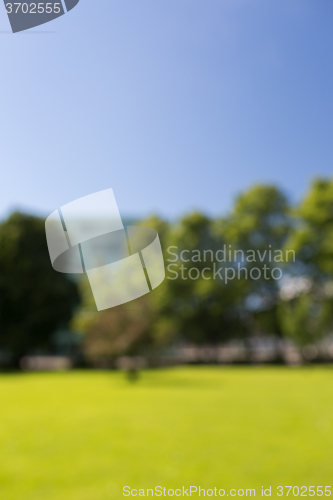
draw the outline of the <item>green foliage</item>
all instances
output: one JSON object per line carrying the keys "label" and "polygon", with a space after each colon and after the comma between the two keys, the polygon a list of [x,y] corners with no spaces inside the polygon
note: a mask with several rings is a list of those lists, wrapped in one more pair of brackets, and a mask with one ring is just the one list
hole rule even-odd
{"label": "green foliage", "polygon": [[112,367],[116,357],[126,354],[131,355],[139,354],[142,350],[151,345],[151,332],[154,321],[153,313],[150,306],[149,299],[145,296],[134,301],[109,309],[99,312],[86,309],[82,307],[72,323],[73,327],[79,330],[85,334],[83,349],[85,357],[89,364],[96,367]]}
{"label": "green foliage", "polygon": [[[82,332],[84,336],[83,348],[85,356],[89,363],[95,366],[112,366],[115,358],[121,355],[135,355],[143,352],[149,356],[151,351],[165,345],[175,334],[175,322],[169,317],[163,314],[166,297],[162,286],[158,288],[149,294],[131,302],[103,311],[97,312],[94,299],[87,277],[80,279],[79,287],[81,298],[81,306],[78,308],[71,324],[73,329]],[[140,225],[150,226],[157,230],[162,244],[167,237],[169,225],[164,221],[155,216],[143,221]]]}
{"label": "green foliage", "polygon": [[[314,182],[299,206],[292,209],[283,193],[275,186],[257,185],[239,195],[230,213],[223,218],[213,219],[199,212],[190,213],[174,224],[154,215],[140,223],[158,230],[165,259],[167,279],[155,290],[138,300],[103,312],[97,312],[89,284],[85,277],[80,284],[81,304],[71,325],[84,333],[84,348],[87,359],[93,364],[108,365],[119,355],[153,352],[175,340],[184,340],[200,344],[217,344],[232,338],[274,333],[288,337],[302,347],[327,334],[332,326],[333,310],[333,180],[318,180]],[[79,299],[76,287],[65,275],[55,272],[51,267],[45,239],[44,222],[36,217],[16,213],[0,225],[0,349],[9,351],[17,357],[39,349],[45,352],[51,347],[53,333],[57,328],[66,326]],[[218,267],[235,269],[239,262],[232,261],[216,262],[216,251],[224,248],[231,251],[238,250],[238,257],[253,251],[257,257],[254,261],[240,259],[241,265],[249,272],[256,267],[283,267],[284,279],[280,282],[262,274],[259,279],[245,278],[245,273],[227,282],[213,271]],[[285,279],[296,280],[302,277],[310,283],[310,289],[297,291],[289,296],[284,293]],[[286,250],[295,250],[296,261],[286,259]],[[188,270],[195,266],[198,278],[189,277]],[[271,260],[276,250],[282,255],[278,261]],[[184,251],[183,256],[191,257],[187,264],[179,258]]]}
{"label": "green foliage", "polygon": [[[217,220],[215,224],[215,231],[225,239],[232,250],[240,250],[244,252],[254,252],[257,257],[256,261],[247,261],[245,266],[249,273],[254,268],[262,269],[265,265],[272,270],[276,265],[270,256],[275,256],[274,251],[283,249],[292,229],[288,202],[284,194],[277,188],[273,186],[258,185],[239,195],[229,216],[225,218]],[[277,305],[279,290],[279,283],[263,272],[258,280],[248,279],[243,278],[240,285],[240,297],[242,301],[242,308],[247,319],[247,327],[248,333],[271,333],[280,334],[281,330],[277,316]],[[280,267],[286,259],[282,254]]]}
{"label": "green foliage", "polygon": [[289,206],[286,198],[282,192],[277,188],[273,186],[258,185],[253,187],[244,193],[238,196],[230,216],[217,222],[216,226],[229,242],[244,250],[253,249],[263,251],[271,245],[273,250],[282,248],[290,231]]}
{"label": "green foliage", "polygon": [[318,278],[319,276],[332,275],[333,271],[333,179],[329,180],[319,179],[314,181],[308,193],[304,198],[300,205],[294,212],[298,223],[295,230],[292,235],[289,243],[297,252],[298,257],[307,267],[307,272]]}
{"label": "green foliage", "polygon": [[294,209],[295,227],[287,243],[288,246],[294,248],[297,256],[295,265],[290,270],[292,276],[304,276],[311,284],[311,290],[297,294],[288,301],[281,301],[279,307],[280,311],[279,316],[283,334],[293,339],[295,343],[301,346],[311,343],[327,334],[332,327],[333,313],[333,295],[331,291],[333,268],[333,180],[316,179],[312,184],[309,191],[301,202],[299,206]]}
{"label": "green foliage", "polygon": [[[165,260],[167,278],[164,283],[137,303],[138,310],[132,314],[131,306],[127,305],[101,314],[96,311],[89,286],[83,287],[83,305],[76,319],[76,325],[87,334],[86,346],[99,345],[100,352],[107,351],[111,357],[121,353],[138,352],[149,347],[156,348],[165,345],[176,339],[202,344],[217,344],[232,338],[271,334],[283,335],[290,338],[301,347],[327,334],[332,323],[332,293],[326,293],[332,280],[333,256],[333,180],[315,181],[310,190],[298,207],[292,210],[284,194],[274,186],[258,185],[239,195],[231,212],[225,217],[214,220],[198,212],[188,214],[176,223],[171,224],[155,216],[143,221],[142,225],[154,227],[159,233]],[[228,282],[213,273],[213,265],[218,264],[213,256],[223,248],[233,251],[237,249],[241,256],[251,252],[255,253],[256,261],[242,260],[241,265],[249,272],[255,268],[263,269],[265,265],[271,269],[277,266],[283,269],[285,278],[304,277],[310,282],[313,291],[280,298],[285,284],[261,273],[260,279],[245,278],[245,273]],[[194,265],[199,273],[198,279],[192,279],[184,271]],[[239,265],[235,261],[223,262],[222,267]],[[187,265],[179,256],[193,257]],[[119,348],[118,337],[124,339]],[[135,315],[138,320],[134,329]],[[105,342],[106,336],[109,343],[107,348]],[[202,256],[194,260],[193,255]]]}
{"label": "green foliage", "polygon": [[279,319],[281,323],[281,327],[284,334],[289,337],[298,345],[302,347],[315,342],[329,332],[327,327],[332,324],[332,305],[331,301],[315,298],[312,293],[307,293],[288,301],[281,301],[279,308]]}
{"label": "green foliage", "polygon": [[0,348],[10,351],[14,356],[20,356],[34,349],[50,349],[51,338],[56,329],[67,324],[71,317],[73,310],[79,299],[76,286],[73,282],[69,281],[66,275],[55,272],[52,268],[48,252],[45,235],[44,220],[19,213],[15,213],[0,225]]}
{"label": "green foliage", "polygon": [[[238,305],[241,290],[237,280],[229,282],[227,286],[218,276],[213,279],[213,262],[210,255],[223,247],[225,240],[214,233],[213,221],[202,214],[195,212],[183,218],[170,231],[166,247],[177,247],[172,249],[173,253],[177,253],[179,257],[183,250],[188,251],[188,255],[192,255],[196,251],[201,257],[193,263],[200,273],[200,278],[192,280],[188,277],[184,279],[181,276],[181,271],[184,264],[180,258],[174,263],[175,257],[170,258],[171,253],[165,251],[166,266],[172,265],[172,270],[178,271],[178,279],[167,279],[161,292],[163,305],[161,312],[168,317],[173,316],[178,330],[183,338],[196,343],[215,343],[224,341],[234,336],[240,336],[244,331],[242,327]],[[212,279],[205,279],[202,274],[203,268],[208,268],[205,276]],[[206,260],[202,257],[207,250]],[[173,276],[167,272],[169,278]]]}

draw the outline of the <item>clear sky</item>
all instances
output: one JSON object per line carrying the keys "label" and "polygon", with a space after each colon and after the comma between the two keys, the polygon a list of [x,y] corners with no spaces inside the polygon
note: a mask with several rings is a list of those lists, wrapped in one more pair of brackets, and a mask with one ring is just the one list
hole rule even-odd
{"label": "clear sky", "polygon": [[333,175],[333,1],[329,0],[81,0],[77,7],[61,18],[23,34],[11,35],[4,6],[0,5],[1,102],[0,149],[1,181],[0,216],[5,216],[15,207],[46,215],[61,205],[96,191],[112,187],[122,215],[144,215],[154,212],[173,218],[195,208],[212,215],[226,213],[237,193],[256,183],[276,183],[295,200],[299,200],[313,177]]}

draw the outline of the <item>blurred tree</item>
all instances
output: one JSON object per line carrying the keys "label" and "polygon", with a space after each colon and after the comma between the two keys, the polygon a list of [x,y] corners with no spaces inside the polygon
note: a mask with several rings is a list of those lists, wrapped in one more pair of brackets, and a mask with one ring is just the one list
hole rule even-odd
{"label": "blurred tree", "polygon": [[44,220],[17,212],[11,215],[8,220],[0,224],[0,349],[8,350],[14,357],[16,363],[22,356],[35,349],[48,349],[51,344],[51,338],[57,328],[66,325],[71,317],[74,307],[78,302],[79,298],[76,285],[65,275],[54,271],[51,264],[46,243]]}
{"label": "blurred tree", "polygon": [[[303,345],[326,332],[332,311],[330,293],[332,253],[332,182],[318,181],[295,213],[298,218],[292,218],[290,207],[284,194],[274,186],[255,186],[238,197],[230,215],[215,221],[198,212],[188,214],[177,223],[171,225],[155,216],[143,221],[142,225],[154,227],[159,233],[166,266],[166,280],[155,290],[138,300],[97,314],[89,285],[82,284],[83,305],[75,319],[75,325],[86,333],[85,349],[89,360],[110,363],[117,356],[124,354],[137,354],[166,345],[176,338],[200,344],[215,344],[237,337],[244,338],[254,333],[286,335]],[[284,284],[263,272],[258,280],[250,278],[250,271],[255,268],[263,269],[265,265],[271,270],[276,267],[283,269],[287,277],[297,273],[311,275],[311,293],[308,288],[295,296],[281,298]],[[247,269],[248,278],[244,272],[228,282],[215,271],[219,266],[235,268],[238,264]],[[223,250],[227,257],[231,249],[232,260],[216,261],[216,252]],[[254,259],[234,258],[234,249],[243,252],[244,256],[255,255]],[[293,253],[286,259],[286,250],[298,250],[296,262]],[[323,278],[320,287],[313,277],[316,273]],[[190,268],[195,268],[190,276]]]}
{"label": "blurred tree", "polygon": [[296,296],[289,300],[282,300],[279,305],[278,312],[279,319],[283,333],[287,337],[291,338],[301,349],[301,353],[304,354],[303,347],[313,344],[325,335],[329,333],[329,326],[332,326],[332,322],[333,304],[332,299],[325,294],[323,294],[323,290],[311,290]]}
{"label": "blurred tree", "polygon": [[[243,262],[239,261],[240,265],[247,269],[247,274],[241,273],[241,292],[244,315],[247,319],[247,326],[250,331],[279,334],[280,330],[277,315],[277,306],[279,290],[279,282],[271,277],[271,271],[276,267],[282,267],[286,259],[283,250],[292,228],[292,224],[288,202],[284,194],[276,186],[258,185],[239,195],[232,211],[228,217],[216,221],[215,228],[217,234],[224,237],[232,250],[240,250],[244,252]],[[256,271],[256,279],[252,279],[248,276],[253,268],[261,269],[261,275]],[[270,270],[263,271],[265,265]]]}
{"label": "blurred tree", "polygon": [[[216,251],[221,250],[225,241],[222,237],[217,237],[214,233],[212,220],[200,213],[195,212],[182,218],[179,224],[171,228],[166,244],[165,253],[167,272],[167,279],[159,293],[160,314],[165,318],[172,319],[174,326],[173,330],[179,332],[180,338],[196,343],[216,343],[224,341],[232,337],[244,334],[238,308],[240,292],[238,280],[230,281],[227,285],[223,280],[223,274],[219,275],[217,271],[222,265],[216,261]],[[171,249],[172,254],[166,250]]]}
{"label": "blurred tree", "polygon": [[326,279],[332,277],[333,271],[333,180],[317,179],[312,184],[310,189],[299,206],[294,211],[298,223],[288,243],[292,247],[296,250],[297,254],[298,262],[303,265],[301,271],[318,278]]}
{"label": "blurred tree", "polygon": [[231,243],[237,244],[238,247],[244,249],[258,249],[264,251],[271,245],[273,249],[280,249],[282,248],[290,229],[290,222],[288,214],[289,210],[289,206],[286,197],[279,189],[274,186],[264,185],[258,185],[251,188],[237,197],[234,207],[229,217],[223,220],[221,229]]}
{"label": "blurred tree", "polygon": [[333,180],[316,179],[312,184],[309,191],[300,204],[294,211],[296,222],[294,231],[290,235],[287,245],[295,249],[296,255],[296,262],[289,270],[290,275],[289,279],[282,288],[281,293],[282,299],[279,308],[279,320],[284,334],[292,339],[298,346],[303,347],[314,342],[329,332],[333,323]]}
{"label": "blurred tree", "polygon": [[147,295],[139,298],[131,302],[98,312],[96,309],[88,280],[85,277],[81,282],[80,287],[83,293],[83,304],[77,315],[73,318],[72,325],[76,330],[81,331],[84,335],[83,349],[85,357],[89,364],[96,367],[104,368],[108,368],[112,367],[116,358],[123,355],[134,356],[141,354],[143,350],[147,351],[151,346],[151,331],[153,323],[153,315]]}
{"label": "blurred tree", "polygon": [[[79,287],[81,298],[81,306],[76,312],[72,322],[72,327],[84,334],[83,348],[87,361],[94,366],[112,367],[115,359],[123,355],[134,356],[144,353],[146,357],[150,357],[152,352],[161,345],[165,345],[171,336],[173,324],[169,325],[168,319],[161,314],[163,298],[160,301],[161,286],[150,293],[133,301],[102,311],[97,311],[93,295],[86,275],[80,282]],[[169,229],[169,224],[156,216],[152,216],[139,224],[157,229],[162,246]]]}

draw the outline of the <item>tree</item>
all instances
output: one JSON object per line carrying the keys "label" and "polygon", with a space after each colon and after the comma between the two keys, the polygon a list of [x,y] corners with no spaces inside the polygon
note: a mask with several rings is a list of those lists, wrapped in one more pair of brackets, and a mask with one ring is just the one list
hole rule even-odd
{"label": "tree", "polygon": [[289,269],[290,277],[281,290],[281,302],[279,308],[279,319],[283,333],[290,338],[301,348],[318,340],[329,332],[333,323],[333,180],[317,179],[312,184],[309,191],[294,212],[296,223],[287,245],[295,249],[296,257],[296,263]]}
{"label": "tree", "polygon": [[[216,344],[227,340],[234,336],[239,336],[244,334],[239,314],[238,303],[240,290],[239,283],[235,280],[226,284],[216,271],[221,266],[216,260],[216,252],[222,249],[225,241],[223,237],[217,237],[213,230],[213,221],[201,213],[195,212],[182,218],[180,222],[170,230],[165,251],[167,278],[159,293],[160,315],[174,324],[173,331],[178,333],[179,338],[199,344],[208,343]],[[181,258],[186,255],[186,259]]]}
{"label": "tree", "polygon": [[[321,287],[317,287],[307,280],[294,278],[289,286],[290,291],[286,294],[286,288],[282,289],[282,299],[278,308],[278,314],[283,334],[293,340],[296,345],[301,349],[301,353],[304,357],[304,348],[308,345],[312,345],[324,336],[329,333],[329,329],[332,325],[333,311],[332,291]],[[302,287],[302,281],[308,285]],[[294,281],[294,286],[291,285]]]}
{"label": "tree", "polygon": [[305,272],[315,278],[325,280],[332,279],[333,271],[333,180],[318,179],[313,182],[309,191],[294,212],[297,219],[297,224],[294,231],[291,236],[289,243],[296,251],[300,269],[301,272]]}
{"label": "tree", "polygon": [[[241,274],[241,285],[242,307],[249,332],[256,332],[281,334],[277,314],[277,305],[279,297],[279,281],[272,278],[271,271],[276,267],[283,267],[286,259],[284,249],[292,227],[289,204],[284,194],[276,186],[262,185],[256,185],[238,196],[232,211],[227,217],[216,221],[215,226],[217,233],[225,238],[234,254],[235,249],[242,252],[236,254],[241,256],[241,265],[248,271]],[[256,269],[255,278],[251,278],[251,271],[255,268],[260,269],[260,274]],[[264,265],[268,270],[264,272]]]}
{"label": "tree", "polygon": [[[125,355],[134,356],[142,354],[149,358],[152,351],[164,344],[170,337],[168,321],[161,313],[161,303],[159,299],[162,285],[148,294],[130,302],[102,311],[97,311],[93,295],[87,277],[80,280],[79,288],[81,297],[81,305],[76,312],[72,322],[73,328],[83,334],[83,347],[86,358],[91,365],[102,367],[111,367],[117,357]],[[152,227],[157,230],[160,240],[163,246],[169,227],[168,223],[155,216],[153,216],[139,223],[144,226]]]}
{"label": "tree", "polygon": [[[131,302],[98,312],[94,310],[89,311],[86,304],[80,311],[73,321],[72,325],[84,334],[83,349],[85,357],[89,364],[96,367],[109,368],[113,366],[116,358],[120,356],[135,356],[143,353],[147,354],[152,344],[151,335],[150,335],[153,323],[152,313],[149,302],[148,296],[143,296]],[[83,286],[90,286],[87,283]]]}
{"label": "tree", "polygon": [[17,362],[24,355],[36,349],[50,350],[52,342],[52,336],[58,327],[66,326],[71,317],[73,310],[79,299],[76,285],[65,275],[54,271],[51,264],[46,243],[44,221],[39,218],[16,212],[0,225],[0,349],[9,351]]}

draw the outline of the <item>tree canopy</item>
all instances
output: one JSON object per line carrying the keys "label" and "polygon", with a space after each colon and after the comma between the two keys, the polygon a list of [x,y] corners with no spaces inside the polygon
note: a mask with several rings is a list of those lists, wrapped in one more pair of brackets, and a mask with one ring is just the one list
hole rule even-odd
{"label": "tree canopy", "polygon": [[74,282],[69,280],[68,276],[54,271],[51,265],[46,242],[44,223],[42,219],[16,212],[0,225],[0,348],[6,350],[17,358],[36,349],[50,349],[52,341],[52,336],[58,327],[66,326],[72,315],[75,306],[79,300],[77,288]]}

